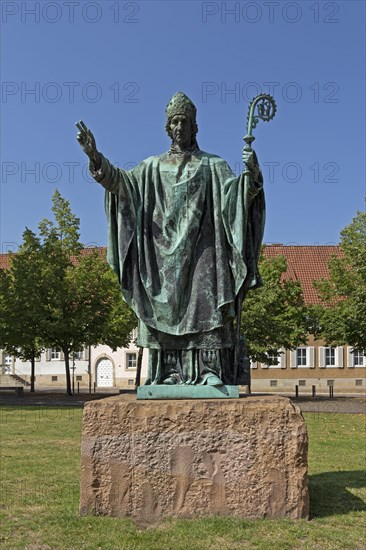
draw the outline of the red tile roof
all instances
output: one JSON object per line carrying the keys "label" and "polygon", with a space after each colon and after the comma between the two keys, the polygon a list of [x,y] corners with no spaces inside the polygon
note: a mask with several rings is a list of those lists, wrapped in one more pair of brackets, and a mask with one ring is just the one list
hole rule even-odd
{"label": "red tile roof", "polygon": [[[101,256],[106,256],[106,247],[97,247],[99,248],[94,247],[90,247],[88,248],[84,248],[82,251],[82,255],[87,255],[96,250],[96,248]],[[8,254],[0,254],[0,269],[6,269],[10,266],[9,258],[11,254],[7,253]]]}
{"label": "red tile roof", "polygon": [[[277,244],[265,245],[264,254],[266,258],[273,258],[279,255],[285,256],[288,264],[287,271],[283,278],[287,279],[297,280],[302,284],[305,302],[309,304],[313,304],[320,303],[312,281],[329,277],[328,265],[329,259],[334,255],[340,256],[341,252],[338,246],[329,246],[325,245],[311,246],[306,245],[300,246],[288,246]],[[9,254],[0,254],[0,269],[9,267]],[[106,255],[106,247],[99,247],[98,250],[101,255]],[[83,254],[87,254],[96,249],[93,248],[87,248],[83,250]]]}
{"label": "red tile roof", "polygon": [[[105,257],[106,257],[107,249],[106,247],[87,247],[83,249],[82,248],[81,255],[85,256],[97,250],[100,256]],[[74,261],[76,257],[72,257],[72,261]]]}
{"label": "red tile roof", "polygon": [[0,269],[7,269],[9,266],[9,254],[0,254]]}
{"label": "red tile roof", "polygon": [[321,245],[315,246],[303,245],[305,246],[288,246],[277,244],[265,246],[264,253],[265,257],[269,258],[273,258],[279,255],[285,256],[287,263],[287,270],[284,276],[284,280],[297,280],[301,283],[303,291],[304,299],[307,304],[315,304],[320,303],[317,293],[313,285],[313,281],[329,277],[328,263],[331,257],[335,255],[340,257],[341,253],[340,247],[336,246]]}

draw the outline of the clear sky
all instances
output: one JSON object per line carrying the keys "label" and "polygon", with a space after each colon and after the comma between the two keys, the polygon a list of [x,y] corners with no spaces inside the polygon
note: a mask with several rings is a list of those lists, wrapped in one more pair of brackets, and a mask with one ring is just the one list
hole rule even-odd
{"label": "clear sky", "polygon": [[81,218],[81,237],[85,244],[105,245],[107,240],[103,188],[91,180],[86,171],[86,159],[76,139],[75,121],[81,119],[94,131],[98,148],[113,162],[127,169],[147,157],[168,150],[169,140],[164,130],[166,105],[174,92],[183,90],[197,105],[199,132],[197,137],[201,149],[225,158],[237,174],[241,169],[241,155],[249,100],[259,92],[272,92],[279,108],[271,123],[260,122],[254,132],[254,144],[265,179],[267,210],[265,241],[287,244],[336,244],[340,231],[365,204],[365,1],[212,1],[208,2],[194,1],[11,1],[1,0],[1,232],[1,252],[16,248],[26,225],[35,231],[41,218],[50,216],[51,197],[56,187],[71,203],[72,209]]}

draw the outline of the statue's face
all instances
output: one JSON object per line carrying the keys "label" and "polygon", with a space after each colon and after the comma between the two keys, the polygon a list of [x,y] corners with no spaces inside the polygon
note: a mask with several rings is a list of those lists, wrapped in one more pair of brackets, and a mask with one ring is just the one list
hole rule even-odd
{"label": "statue's face", "polygon": [[187,148],[191,146],[192,130],[190,118],[185,115],[178,114],[173,116],[170,122],[170,128],[173,140],[173,142],[177,144],[182,148]]}

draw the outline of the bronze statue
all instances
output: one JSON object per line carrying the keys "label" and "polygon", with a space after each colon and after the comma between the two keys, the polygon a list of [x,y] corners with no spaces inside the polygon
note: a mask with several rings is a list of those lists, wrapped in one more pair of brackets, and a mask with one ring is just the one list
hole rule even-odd
{"label": "bronze statue", "polygon": [[109,230],[108,261],[119,277],[124,298],[138,316],[138,345],[149,350],[149,366],[147,384],[205,384],[214,386],[242,383],[242,364],[238,355],[239,334],[238,321],[245,292],[261,284],[257,263],[263,234],[265,211],[262,175],[254,152],[251,148],[252,135],[246,136],[247,145],[243,151],[243,160],[247,168],[239,177],[235,176],[226,162],[218,156],[201,151],[195,138],[198,131],[195,106],[185,94],[178,92],[171,99],[166,110],[166,130],[172,141],[169,150],[162,155],[150,157],[129,171],[115,167],[98,151],[93,134],[81,120],[78,124],[78,141],[90,160],[90,173],[106,190],[106,210]]}

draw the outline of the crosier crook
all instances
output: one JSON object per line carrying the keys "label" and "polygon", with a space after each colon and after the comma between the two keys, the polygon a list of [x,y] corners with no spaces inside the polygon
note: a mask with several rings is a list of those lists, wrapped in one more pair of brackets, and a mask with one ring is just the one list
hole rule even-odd
{"label": "crosier crook", "polygon": [[[247,134],[243,139],[246,144],[242,150],[248,152],[252,151],[251,145],[255,138],[252,133],[252,129],[256,128],[259,119],[267,122],[273,119],[276,113],[277,107],[274,99],[271,95],[265,94],[260,94],[253,98],[249,106],[247,121]],[[238,370],[240,359],[240,349],[241,315],[242,305],[248,289],[244,283],[238,294],[237,301],[236,339],[234,370],[234,378],[233,383],[236,384]],[[251,172],[246,168],[244,171],[244,183],[247,187],[249,178],[251,176]]]}

